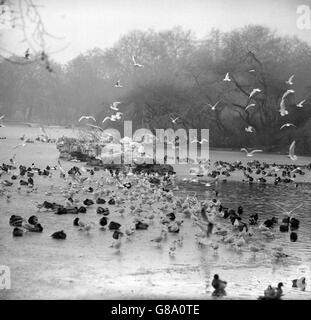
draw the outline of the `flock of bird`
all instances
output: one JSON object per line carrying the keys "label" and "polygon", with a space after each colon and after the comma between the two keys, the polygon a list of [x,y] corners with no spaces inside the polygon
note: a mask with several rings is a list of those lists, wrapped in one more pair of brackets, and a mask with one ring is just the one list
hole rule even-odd
{"label": "flock of bird", "polygon": [[[254,257],[262,252],[269,252],[272,260],[286,259],[289,255],[283,252],[283,247],[279,246],[269,249],[266,244],[273,242],[276,232],[277,219],[273,217],[260,223],[258,215],[245,216],[244,209],[240,205],[237,210],[227,208],[222,204],[215,189],[213,199],[201,199],[195,195],[191,196],[178,195],[178,187],[175,176],[143,173],[135,173],[129,168],[123,170],[101,170],[95,167],[91,168],[73,166],[67,171],[63,168],[63,164],[59,160],[57,165],[47,167],[43,169],[36,167],[34,163],[29,167],[22,165],[17,165],[15,157],[11,157],[10,163],[3,163],[0,169],[1,187],[0,194],[9,204],[12,200],[13,187],[17,187],[17,194],[25,193],[29,196],[40,191],[40,179],[54,179],[59,173],[62,183],[57,182],[59,189],[52,183],[50,192],[45,192],[45,197],[62,196],[63,202],[58,203],[46,200],[34,203],[40,213],[44,209],[57,215],[71,214],[80,215],[71,222],[79,232],[83,232],[87,235],[96,227],[95,223],[86,219],[86,213],[96,206],[96,215],[99,215],[98,226],[103,232],[111,231],[112,239],[111,247],[120,255],[124,243],[133,243],[137,232],[147,231],[154,235],[148,240],[158,248],[167,247],[169,257],[173,259],[183,247],[184,241],[183,228],[185,223],[192,223],[194,229],[192,241],[196,243],[198,248],[211,247],[217,256],[219,248],[223,247],[238,253],[242,251],[253,253]],[[13,227],[13,236],[19,237],[32,232],[43,233],[45,227],[40,224],[37,216],[33,215],[27,219],[21,216],[12,215],[8,224]],[[227,283],[215,275],[212,284],[214,290],[213,295],[220,296],[226,294],[225,290]],[[273,288],[269,286],[261,299],[279,299],[282,295],[281,287]],[[300,222],[292,216],[295,208],[289,212],[281,207],[286,218],[292,230],[297,230]],[[50,234],[52,238],[60,240],[68,239],[66,231],[60,230]],[[293,280],[293,286],[305,291],[306,283],[305,279],[300,278]],[[245,171],[257,168],[260,172],[268,169],[255,162],[246,166]],[[217,169],[230,171],[234,167],[222,162],[216,162]],[[126,224],[119,221],[125,217],[129,219]],[[235,169],[241,168],[242,164],[235,164]]]}

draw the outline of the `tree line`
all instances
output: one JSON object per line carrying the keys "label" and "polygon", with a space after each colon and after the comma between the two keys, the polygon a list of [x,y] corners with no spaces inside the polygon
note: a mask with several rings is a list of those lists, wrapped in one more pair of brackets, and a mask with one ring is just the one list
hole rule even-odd
{"label": "tree line", "polygon": [[[145,31],[135,30],[121,37],[113,47],[103,50],[96,48],[78,56],[64,65],[49,59],[50,70],[46,69],[46,63],[40,63],[40,57],[34,60],[39,62],[26,64],[4,60],[0,61],[0,115],[5,113],[6,119],[27,122],[38,122],[48,124],[77,125],[81,115],[93,115],[103,128],[112,127],[122,130],[122,120],[133,120],[133,130],[140,128],[147,128],[153,131],[157,128],[197,128],[210,128],[210,147],[233,148],[261,146],[267,151],[285,151],[293,139],[297,141],[297,151],[306,154],[311,153],[311,102],[311,46],[295,37],[280,36],[268,28],[258,25],[250,25],[226,33],[214,29],[203,39],[197,39],[195,34],[180,27],[158,32],[151,30]],[[100,123],[104,118],[114,113],[109,106],[115,101],[123,102],[118,107],[123,114],[121,121]],[[289,89],[295,91],[284,99],[288,115],[281,116],[279,110],[283,94]],[[143,67],[134,67],[132,59],[133,55]],[[254,88],[261,89],[250,100],[249,95]],[[284,123],[291,123],[296,125],[279,129]],[[285,82],[294,74],[292,86]],[[114,85],[119,79],[123,86],[117,89]],[[224,81],[224,77],[228,73],[231,81]],[[297,107],[298,102],[305,100],[302,107]],[[244,131],[251,126],[254,132]],[[174,124],[170,118],[178,118]],[[255,105],[246,109],[251,104]]]}

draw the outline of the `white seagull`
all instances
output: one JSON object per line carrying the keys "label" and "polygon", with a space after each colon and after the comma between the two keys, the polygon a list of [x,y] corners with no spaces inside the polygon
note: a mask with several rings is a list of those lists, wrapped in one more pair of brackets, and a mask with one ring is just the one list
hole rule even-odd
{"label": "white seagull", "polygon": [[295,74],[291,75],[289,79],[285,82],[286,84],[293,85],[293,82],[292,81],[295,75],[293,75]]}
{"label": "white seagull", "polygon": [[229,78],[229,73],[226,73],[225,78],[224,77],[223,81],[231,81],[230,76]]}
{"label": "white seagull", "polygon": [[249,96],[249,99],[251,99],[253,95],[255,95],[258,91],[258,93],[262,91],[260,90],[262,89],[257,88],[253,89]]}
{"label": "white seagull", "polygon": [[283,124],[280,128],[280,130],[284,128],[284,127],[288,127],[292,126],[297,127],[293,124],[289,123],[287,123]]}
{"label": "white seagull", "polygon": [[255,154],[253,153],[259,152],[263,152],[263,150],[253,150],[250,152],[245,148],[241,148],[241,152],[242,151],[246,152],[247,157],[251,157]]}
{"label": "white seagull", "polygon": [[303,100],[299,102],[296,106],[300,108],[304,107],[303,106],[303,103],[307,100]]}
{"label": "white seagull", "polygon": [[208,104],[208,106],[212,109],[210,110],[215,110],[216,108],[216,107],[220,101],[217,101],[214,105]]}
{"label": "white seagull", "polygon": [[249,70],[250,74],[252,72],[255,72],[255,69],[253,69]]}
{"label": "white seagull", "polygon": [[180,118],[178,117],[174,119],[170,117],[170,118],[172,122],[172,123],[176,124],[176,121]]}
{"label": "white seagull", "polygon": [[5,116],[6,115],[2,115],[1,117],[0,115],[0,120],[2,120]]}
{"label": "white seagull", "polygon": [[136,67],[141,68],[139,67],[143,67],[145,66],[136,62],[136,58],[133,54],[132,58],[134,67]]}
{"label": "white seagull", "polygon": [[83,120],[84,119],[90,120],[88,119],[90,119],[94,121],[95,123],[96,121],[96,119],[92,116],[81,116],[79,120],[79,122]]}
{"label": "white seagull", "polygon": [[119,88],[123,87],[120,82],[120,80],[118,80],[114,86],[114,87]]}
{"label": "white seagull", "polygon": [[284,116],[288,114],[288,112],[285,108],[285,98],[290,94],[295,92],[294,90],[288,89],[283,95],[281,99],[280,105],[280,109],[279,111],[282,117],[283,116]]}
{"label": "white seagull", "polygon": [[118,112],[114,115],[113,116],[114,118],[118,120],[122,119],[121,118],[121,115],[124,113]]}
{"label": "white seagull", "polygon": [[203,144],[204,142],[208,142],[208,140],[204,138],[200,141],[196,139],[195,138],[192,142],[191,140],[191,143],[196,143]]}
{"label": "white seagull", "polygon": [[117,119],[115,115],[113,115],[110,117],[108,116],[103,119],[102,123],[103,123],[107,120],[110,119],[112,121],[116,121]]}
{"label": "white seagull", "polygon": [[110,107],[112,110],[119,111],[118,107],[117,106],[122,103],[117,101],[115,103],[114,101]]}
{"label": "white seagull", "polygon": [[252,133],[256,131],[254,131],[255,129],[251,126],[247,126],[249,127],[245,128],[245,131],[248,132]]}
{"label": "white seagull", "polygon": [[251,103],[250,105],[249,103],[245,109],[246,112],[249,108],[256,106],[256,104],[255,103]]}
{"label": "white seagull", "polygon": [[294,154],[295,145],[295,141],[293,141],[290,146],[289,149],[289,153],[288,157],[293,161],[295,161],[299,158]]}

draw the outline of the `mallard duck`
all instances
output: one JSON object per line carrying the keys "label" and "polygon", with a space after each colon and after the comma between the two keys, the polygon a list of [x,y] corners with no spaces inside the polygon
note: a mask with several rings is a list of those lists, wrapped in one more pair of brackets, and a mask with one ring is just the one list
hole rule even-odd
{"label": "mallard duck", "polygon": [[300,277],[302,278],[292,280],[292,287],[297,288],[298,288],[302,291],[305,291],[306,287],[306,281],[305,277]]}
{"label": "mallard duck", "polygon": [[23,236],[23,232],[24,233],[22,229],[15,227],[13,230],[13,235],[14,237],[18,237]]}
{"label": "mallard duck", "polygon": [[52,234],[51,237],[54,239],[66,239],[66,235],[63,230],[59,231],[58,231]]}
{"label": "mallard duck", "polygon": [[212,285],[215,290],[224,290],[226,288],[227,284],[227,282],[219,279],[219,275],[217,274],[215,274],[213,279],[212,281]]}
{"label": "mallard duck", "polygon": [[279,300],[283,294],[282,288],[283,284],[284,283],[280,282],[277,287],[278,288],[273,288],[270,284],[264,292],[264,296],[259,297],[259,299],[264,300]]}

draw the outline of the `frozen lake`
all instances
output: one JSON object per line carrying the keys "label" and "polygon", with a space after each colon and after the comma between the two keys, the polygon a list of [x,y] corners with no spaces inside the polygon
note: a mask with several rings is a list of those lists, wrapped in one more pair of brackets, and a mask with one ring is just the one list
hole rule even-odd
{"label": "frozen lake", "polygon": [[[274,240],[265,240],[265,249],[254,256],[245,246],[240,253],[221,243],[217,257],[213,253],[213,249],[209,246],[198,247],[193,236],[198,231],[190,219],[185,218],[180,233],[184,237],[183,246],[177,248],[175,258],[168,255],[169,245],[177,236],[169,233],[168,238],[161,248],[156,248],[150,240],[159,234],[160,224],[158,220],[146,230],[137,230],[131,240],[124,241],[119,255],[110,247],[112,234],[110,230],[103,231],[99,229],[98,221],[100,217],[96,212],[97,205],[91,206],[86,215],[79,214],[84,221],[93,221],[96,225],[89,234],[79,232],[72,222],[76,215],[56,215],[50,212],[37,212],[34,201],[45,201],[64,203],[64,198],[57,187],[64,185],[57,172],[52,179],[36,176],[35,183],[39,192],[29,195],[23,191],[17,193],[17,182],[10,188],[12,196],[10,203],[0,196],[0,265],[10,266],[11,272],[11,290],[0,290],[0,299],[162,299],[166,298],[179,299],[211,299],[212,288],[210,284],[215,273],[219,274],[221,278],[228,282],[226,299],[256,299],[270,283],[275,287],[279,281],[284,283],[284,299],[310,299],[311,259],[311,186],[305,183],[296,188],[292,184],[275,186],[271,185],[262,186],[256,184],[251,186],[234,181],[234,177],[225,184],[219,183],[217,188],[221,202],[227,207],[235,209],[242,204],[245,217],[258,212],[260,222],[273,216],[283,218],[282,212],[274,206],[273,202],[281,203],[289,210],[302,203],[302,207],[296,211],[296,216],[300,221],[297,242],[290,242],[289,233],[280,233],[276,227]],[[6,140],[0,140],[0,162],[6,161],[16,152],[16,163],[29,165],[33,162],[40,167],[57,164],[58,152],[54,144],[48,144],[37,142],[15,150],[10,149],[22,141],[18,140],[22,134],[34,138],[40,133],[39,128],[17,127],[0,128],[0,136],[7,136]],[[44,229],[42,234],[29,233],[19,238],[12,237],[12,229],[9,225],[9,217],[14,214],[26,217],[36,214]],[[250,161],[240,152],[209,151],[211,161],[221,160],[232,162],[237,160]],[[179,192],[196,191],[200,198],[206,198],[206,193],[209,189],[201,184],[181,183]],[[263,161],[281,163],[291,163],[284,155],[257,154],[254,158]],[[125,213],[123,218],[117,211],[116,206],[109,206],[111,220],[124,224],[129,223],[131,217]],[[271,247],[281,245],[289,257],[278,261],[271,259]],[[291,287],[291,280],[305,275],[307,281],[307,288],[305,293]],[[59,128],[47,128],[47,132],[53,137],[77,134],[71,130]],[[65,241],[54,240],[49,236],[57,230],[64,230],[68,236]],[[188,175],[186,166],[176,167],[177,174],[181,177]],[[311,159],[306,157],[299,157],[298,164],[310,163]],[[64,167],[69,168],[76,163],[64,163]],[[310,182],[309,175],[305,175],[303,181]],[[228,224],[229,222],[219,218],[219,223]],[[2,176],[0,181],[6,179],[10,180],[9,176]],[[82,201],[90,195],[86,194],[80,197]],[[49,191],[53,191],[51,197],[44,194]],[[102,171],[95,174],[102,175]],[[211,241],[217,236],[213,235]]]}

